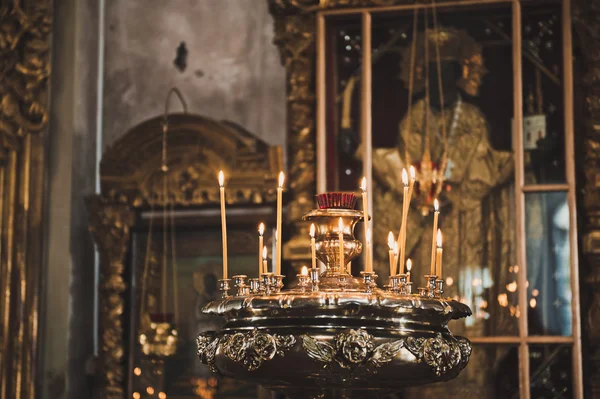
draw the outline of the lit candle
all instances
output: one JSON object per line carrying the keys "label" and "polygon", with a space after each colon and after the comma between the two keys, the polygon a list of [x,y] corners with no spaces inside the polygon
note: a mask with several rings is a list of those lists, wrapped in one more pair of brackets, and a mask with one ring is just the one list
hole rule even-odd
{"label": "lit candle", "polygon": [[390,277],[394,275],[395,265],[394,248],[395,242],[394,238],[393,233],[391,230],[388,235],[389,258]]}
{"label": "lit candle", "polygon": [[431,275],[435,275],[435,259],[436,239],[436,233],[438,229],[439,207],[439,203],[438,199],[434,199],[434,216],[432,236],[431,259]]}
{"label": "lit candle", "polygon": [[218,179],[220,188],[220,198],[221,212],[222,234],[222,240],[223,262],[223,279],[228,279],[228,269],[227,246],[227,239],[226,222],[225,199],[224,174],[222,170],[219,173]]}
{"label": "lit candle", "polygon": [[338,226],[339,231],[338,235],[339,241],[339,251],[340,267],[340,271],[341,273],[343,268],[345,272],[344,251],[343,229],[344,227],[343,220],[340,216]]}
{"label": "lit candle", "polygon": [[268,273],[267,253],[267,247],[265,246],[263,246],[262,253],[262,257],[263,273]]}
{"label": "lit candle", "polygon": [[311,249],[312,269],[316,268],[316,252],[315,231],[315,226],[313,222],[310,227],[310,232],[311,241],[310,243]]}
{"label": "lit candle", "polygon": [[410,179],[409,184],[409,191],[408,195],[409,199],[408,203],[410,203],[410,200],[412,197],[414,186],[416,179],[416,173],[415,168],[411,165],[409,168],[409,175]]}
{"label": "lit candle", "polygon": [[397,273],[396,266],[397,266],[399,250],[397,242],[394,242],[393,247],[393,260],[394,258],[393,267],[393,274],[391,275],[396,275]]}
{"label": "lit candle", "polygon": [[438,229],[437,234],[437,244],[436,255],[437,273],[438,279],[442,279],[442,251],[443,253],[442,244],[442,235],[441,230]]}
{"label": "lit candle", "polygon": [[367,263],[367,270],[371,272],[373,271],[372,262],[372,233],[371,228],[367,229],[366,238]]}
{"label": "lit candle", "polygon": [[412,262],[410,258],[408,258],[406,262],[407,278],[407,283],[411,282],[410,281],[410,272],[412,268]]}
{"label": "lit candle", "polygon": [[302,266],[301,273],[301,275],[306,276],[308,275],[308,270],[306,266]]}
{"label": "lit candle", "polygon": [[363,177],[361,184],[363,207],[364,229],[366,244],[365,254],[366,259],[366,263],[365,267],[367,272],[372,272],[372,262],[370,252],[369,244],[367,236],[368,234],[369,219],[368,212],[368,205],[367,186],[367,182],[366,177]]}
{"label": "lit candle", "polygon": [[406,232],[406,227],[408,210],[408,206],[409,196],[408,198],[409,186],[408,175],[406,169],[402,169],[402,180],[404,185],[403,196],[403,205],[402,220],[399,234],[397,243],[400,251],[400,255],[398,259],[400,266],[400,274],[403,274],[405,252]]}
{"label": "lit candle", "polygon": [[263,248],[264,244],[264,235],[265,227],[264,223],[260,223],[258,230],[259,236],[258,258],[259,276],[261,273],[262,263],[261,252]]}
{"label": "lit candle", "polygon": [[276,267],[275,274],[280,275],[281,273],[281,250],[282,214],[282,196],[284,180],[284,173],[280,171],[279,178],[279,182],[277,190],[277,212],[276,251]]}

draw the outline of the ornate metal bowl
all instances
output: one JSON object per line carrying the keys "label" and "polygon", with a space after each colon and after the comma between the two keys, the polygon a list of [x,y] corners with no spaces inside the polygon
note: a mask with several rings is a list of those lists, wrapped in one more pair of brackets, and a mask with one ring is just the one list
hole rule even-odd
{"label": "ornate metal bowl", "polygon": [[[267,296],[229,297],[212,302],[205,307],[204,312],[223,316],[227,322],[222,331],[202,333],[198,338],[198,355],[213,371],[239,379],[249,381],[299,397],[317,397],[325,391],[368,391],[390,392],[406,386],[420,385],[452,379],[467,365],[471,351],[470,342],[465,338],[453,336],[446,326],[450,320],[468,316],[472,313],[467,306],[451,299],[427,298],[416,295],[401,295],[380,290],[371,293],[323,291],[307,292],[298,289]],[[330,392],[324,397],[333,397]],[[357,397],[358,392],[349,396]]]}
{"label": "ornate metal bowl", "polygon": [[310,269],[310,277],[302,276],[299,288],[281,291],[281,280],[269,273],[261,275],[261,287],[254,283],[250,293],[242,275],[235,278],[236,296],[228,296],[229,280],[220,280],[224,298],[209,303],[203,312],[224,317],[227,323],[219,332],[203,332],[198,338],[198,354],[202,362],[221,374],[286,392],[289,396],[322,398],[371,396],[394,391],[406,386],[413,386],[448,380],[456,377],[468,362],[472,349],[467,338],[454,337],[448,328],[448,321],[469,316],[471,312],[468,306],[443,296],[443,281],[435,276],[426,276],[427,286],[419,289],[419,295],[413,294],[406,275],[392,276],[388,290],[377,289],[374,272],[361,272],[362,279],[347,274],[346,265],[340,263],[338,238],[341,229],[343,236],[344,263],[359,255],[362,245],[353,235],[355,224],[364,217],[357,210],[332,208],[315,210],[305,215],[304,219],[314,222],[317,228],[315,247],[317,256],[327,268],[321,275],[318,268]]}

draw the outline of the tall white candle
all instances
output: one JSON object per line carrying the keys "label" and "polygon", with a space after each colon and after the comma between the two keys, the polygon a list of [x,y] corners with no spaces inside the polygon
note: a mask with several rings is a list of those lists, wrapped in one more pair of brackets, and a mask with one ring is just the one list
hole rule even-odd
{"label": "tall white candle", "polygon": [[258,270],[259,276],[261,273],[262,265],[262,261],[261,254],[264,244],[264,237],[265,227],[264,223],[260,223],[258,230],[259,236],[258,258]]}
{"label": "tall white candle", "polygon": [[262,269],[262,273],[268,273],[267,251],[267,246],[263,246],[262,253],[262,265],[263,265]]}
{"label": "tall white candle", "polygon": [[316,243],[315,239],[316,229],[314,223],[310,225],[310,235],[311,239],[310,243],[311,251],[311,258],[312,262],[311,264],[313,269],[316,268]]}
{"label": "tall white candle", "polygon": [[394,238],[393,233],[391,230],[388,235],[389,258],[389,262],[390,276],[394,276],[395,268],[395,263],[394,248],[395,242]]}
{"label": "tall white candle", "polygon": [[338,226],[339,231],[338,235],[339,243],[339,250],[340,268],[340,272],[345,271],[344,253],[343,234],[343,229],[344,227],[343,220],[340,216]]}
{"label": "tall white candle", "polygon": [[282,217],[282,196],[284,180],[284,173],[280,171],[279,178],[279,182],[277,190],[277,220],[276,235],[277,233],[276,242],[276,268],[275,273],[280,276],[281,272],[281,251]]}
{"label": "tall white candle", "polygon": [[400,268],[400,274],[404,273],[403,272],[404,264],[406,233],[406,228],[408,208],[408,203],[409,199],[408,196],[409,188],[408,175],[406,169],[402,169],[402,180],[404,185],[403,196],[403,208],[401,225],[397,243],[399,248],[400,254],[398,259]]}
{"label": "tall white candle", "polygon": [[373,272],[372,261],[372,233],[371,228],[367,229],[366,238],[366,244],[367,258],[368,262],[367,269],[369,272]]}
{"label": "tall white candle", "polygon": [[397,266],[399,255],[399,250],[398,243],[396,240],[393,245],[393,261],[394,259],[393,266],[393,274],[391,275],[395,275],[399,272],[397,270]]}
{"label": "tall white candle", "polygon": [[409,168],[409,191],[408,195],[409,199],[408,203],[410,203],[412,196],[416,179],[416,173],[415,168],[411,165]]}
{"label": "tall white candle", "polygon": [[228,269],[227,246],[227,239],[226,222],[225,199],[224,176],[224,172],[220,170],[218,180],[219,180],[220,192],[221,217],[222,229],[222,240],[223,262],[223,279],[228,279]]}
{"label": "tall white candle", "polygon": [[437,244],[436,255],[437,273],[438,279],[442,279],[442,251],[443,253],[442,244],[442,235],[441,230],[438,229],[437,236]]}
{"label": "tall white candle", "polygon": [[372,262],[368,240],[367,235],[369,227],[368,205],[367,186],[367,182],[366,177],[363,177],[361,184],[363,207],[364,231],[366,244],[365,253],[366,262],[365,263],[365,270],[368,272],[372,272]]}
{"label": "tall white candle", "polygon": [[435,275],[435,260],[436,238],[436,234],[438,229],[439,207],[439,203],[438,199],[434,199],[434,217],[433,224],[432,239],[431,256],[431,260],[430,269],[431,275]]}

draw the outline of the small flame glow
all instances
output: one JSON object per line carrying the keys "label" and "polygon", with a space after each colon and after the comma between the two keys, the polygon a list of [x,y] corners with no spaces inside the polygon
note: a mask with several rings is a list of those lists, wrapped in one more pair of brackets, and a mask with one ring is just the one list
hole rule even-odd
{"label": "small flame glow", "polygon": [[260,236],[263,236],[264,235],[265,227],[264,223],[260,223],[258,231]]}
{"label": "small flame glow", "polygon": [[366,177],[363,177],[361,183],[361,190],[364,192],[366,192],[367,186],[367,181]]}
{"label": "small flame glow", "polygon": [[405,186],[408,186],[408,175],[406,169],[403,169],[402,172],[402,181]]}
{"label": "small flame glow", "polygon": [[219,173],[218,179],[219,183],[220,188],[221,187],[224,187],[224,174],[222,170]]}
{"label": "small flame glow", "polygon": [[434,201],[434,210],[435,212],[439,212],[439,202],[437,198]]}
{"label": "small flame glow", "polygon": [[411,271],[412,267],[412,261],[409,257],[406,262],[406,269],[409,273]]}
{"label": "small flame glow", "polygon": [[263,246],[262,255],[263,260],[266,260],[267,258],[267,246]]}
{"label": "small flame glow", "polygon": [[310,227],[310,233],[309,233],[311,238],[315,238],[315,226],[313,222]]}
{"label": "small flame glow", "polygon": [[438,248],[442,248],[442,236],[441,229],[438,229],[437,234],[436,243]]}
{"label": "small flame glow", "polygon": [[393,232],[391,230],[388,235],[388,241],[387,239],[389,250],[393,250],[395,241],[394,238]]}
{"label": "small flame glow", "polygon": [[415,168],[411,165],[409,168],[409,174],[412,181],[413,179],[413,182],[416,178],[416,173]]}
{"label": "small flame glow", "polygon": [[343,231],[344,227],[344,225],[342,217],[340,217],[339,220],[338,224],[339,232],[341,233]]}
{"label": "small flame glow", "polygon": [[284,183],[285,177],[283,171],[281,171],[279,175],[279,183],[278,181],[279,186],[277,187],[282,188]]}
{"label": "small flame glow", "polygon": [[537,305],[537,300],[535,298],[531,298],[529,303],[530,303],[531,308],[535,308]]}
{"label": "small flame glow", "polygon": [[308,275],[308,270],[306,266],[303,266],[301,269],[301,275],[306,276]]}
{"label": "small flame glow", "polygon": [[446,280],[446,285],[448,286],[452,286],[454,282],[453,278],[451,277],[447,277]]}
{"label": "small flame glow", "polygon": [[394,242],[393,247],[393,251],[394,255],[398,255],[399,251],[398,244],[397,242]]}

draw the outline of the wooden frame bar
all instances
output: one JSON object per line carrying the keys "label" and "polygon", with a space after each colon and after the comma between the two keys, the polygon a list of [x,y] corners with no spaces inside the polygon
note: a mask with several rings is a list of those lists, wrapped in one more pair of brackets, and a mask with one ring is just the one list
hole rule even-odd
{"label": "wooden frame bar", "polygon": [[[518,307],[527,306],[527,273],[526,254],[524,242],[525,238],[525,197],[522,189],[524,185],[523,125],[522,82],[522,57],[521,5],[519,0],[514,0],[512,4],[512,27],[514,92],[513,141],[513,148],[515,160],[515,184],[520,189],[515,191],[516,199],[516,232],[517,264],[520,265],[518,273]],[[527,311],[522,311],[519,320],[519,387],[521,399],[530,399],[529,365],[529,350],[527,342],[528,328],[528,322]]]}
{"label": "wooden frame bar", "polygon": [[[355,8],[333,9],[322,11],[321,14],[328,15],[339,15],[354,14],[368,12],[372,14],[379,13],[408,10],[431,8],[431,4],[422,4],[408,3],[408,4],[374,7],[359,7]],[[451,1],[438,3],[434,6],[438,9],[445,7],[479,5],[506,3],[512,2],[514,0],[466,0],[462,1]]]}
{"label": "wooden frame bar", "polygon": [[563,74],[564,104],[566,177],[568,188],[567,198],[569,210],[569,219],[570,263],[572,299],[571,307],[572,313],[572,325],[573,347],[572,353],[573,379],[573,388],[574,398],[583,399],[583,383],[581,333],[579,280],[576,197],[574,134],[573,73],[572,46],[571,0],[562,0]]}
{"label": "wooden frame bar", "polygon": [[553,192],[568,191],[570,185],[566,184],[546,184],[524,185],[521,190],[526,193],[541,192]]}

